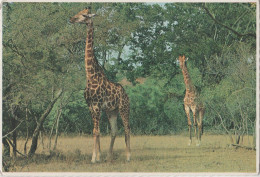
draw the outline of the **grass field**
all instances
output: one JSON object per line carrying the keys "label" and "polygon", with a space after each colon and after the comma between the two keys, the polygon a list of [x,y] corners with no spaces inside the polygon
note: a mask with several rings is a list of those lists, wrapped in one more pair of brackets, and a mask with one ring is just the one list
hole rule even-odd
{"label": "grass field", "polygon": [[[57,150],[50,153],[47,148],[43,148],[40,144],[33,159],[18,158],[15,163],[14,167],[9,170],[19,172],[252,172],[256,172],[256,151],[242,148],[228,147],[229,142],[228,137],[223,135],[202,135],[202,143],[200,147],[196,146],[195,142],[190,146],[188,146],[188,137],[183,135],[173,135],[171,136],[131,136],[131,152],[132,150],[131,162],[125,162],[125,148],[124,137],[117,137],[114,148],[114,158],[112,162],[104,162],[109,147],[110,137],[106,136],[101,138],[101,143],[102,159],[100,163],[95,164],[91,164],[92,144],[92,137],[81,136],[73,137],[59,137],[58,142]],[[18,145],[18,149],[22,152],[24,140],[19,140]],[[244,138],[244,144],[247,145],[247,138]],[[47,145],[47,138],[44,144]],[[252,143],[252,136],[250,140]]]}

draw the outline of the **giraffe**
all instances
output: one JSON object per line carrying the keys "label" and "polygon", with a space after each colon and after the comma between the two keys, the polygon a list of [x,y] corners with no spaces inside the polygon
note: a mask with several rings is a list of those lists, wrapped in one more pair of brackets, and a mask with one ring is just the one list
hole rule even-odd
{"label": "giraffe", "polygon": [[[191,145],[192,139],[191,133],[191,129],[192,123],[190,119],[190,110],[192,111],[193,115],[193,119],[194,123],[193,123],[195,134],[195,138],[197,135],[197,146],[199,146],[201,142],[202,126],[203,126],[202,122],[205,109],[203,104],[199,98],[199,94],[198,94],[194,85],[193,84],[189,75],[187,67],[185,63],[185,56],[183,55],[184,56],[179,56],[179,58],[180,68],[181,68],[184,79],[185,87],[186,87],[186,91],[184,99],[184,106],[185,112],[187,116],[189,129],[189,145]],[[197,112],[199,113],[199,117],[198,118],[196,114]],[[197,133],[197,125],[198,127],[198,136]]]}
{"label": "giraffe", "polygon": [[85,53],[85,59],[86,81],[86,88],[84,92],[84,96],[89,109],[91,113],[92,119],[94,124],[93,133],[94,144],[93,149],[92,158],[91,162],[95,163],[100,161],[100,132],[99,123],[102,110],[106,112],[111,128],[111,140],[109,149],[107,157],[107,160],[112,160],[112,155],[113,147],[117,132],[117,118],[118,112],[123,120],[124,129],[125,133],[126,153],[126,160],[130,162],[130,135],[129,116],[129,112],[130,106],[129,99],[124,89],[120,84],[109,81],[105,75],[103,70],[96,59],[94,55],[93,42],[93,34],[94,30],[92,17],[96,15],[91,13],[91,8],[86,8],[77,14],[69,19],[71,23],[77,23],[86,24],[87,28],[87,33]]}

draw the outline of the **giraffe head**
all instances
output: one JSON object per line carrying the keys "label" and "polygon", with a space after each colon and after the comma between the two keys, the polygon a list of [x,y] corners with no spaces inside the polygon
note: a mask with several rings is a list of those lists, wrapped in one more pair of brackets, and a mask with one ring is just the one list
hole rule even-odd
{"label": "giraffe head", "polygon": [[81,11],[77,14],[74,16],[70,18],[70,22],[73,23],[80,23],[87,24],[87,25],[91,23],[92,21],[92,17],[93,17],[97,14],[91,14],[91,8],[85,8],[85,9]]}

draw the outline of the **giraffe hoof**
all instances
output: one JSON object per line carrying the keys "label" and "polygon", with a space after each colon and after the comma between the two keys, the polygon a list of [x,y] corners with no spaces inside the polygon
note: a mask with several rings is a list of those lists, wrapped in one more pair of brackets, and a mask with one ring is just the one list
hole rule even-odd
{"label": "giraffe hoof", "polygon": [[92,159],[91,162],[93,164],[101,162],[100,161],[100,159]]}
{"label": "giraffe hoof", "polygon": [[126,161],[129,162],[130,162],[131,155],[128,151],[126,158]]}
{"label": "giraffe hoof", "polygon": [[93,164],[100,163],[100,160],[91,160],[92,165]]}
{"label": "giraffe hoof", "polygon": [[198,147],[199,147],[201,143],[199,142],[195,145]]}
{"label": "giraffe hoof", "polygon": [[191,139],[188,144],[188,146],[191,146],[191,141],[192,143]]}

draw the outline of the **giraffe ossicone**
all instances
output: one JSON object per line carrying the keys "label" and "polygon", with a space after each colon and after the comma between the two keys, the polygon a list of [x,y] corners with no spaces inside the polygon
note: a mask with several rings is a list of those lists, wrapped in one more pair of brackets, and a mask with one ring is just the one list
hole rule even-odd
{"label": "giraffe ossicone", "polygon": [[93,149],[92,158],[91,162],[94,163],[100,161],[100,132],[99,123],[102,110],[105,111],[108,117],[111,127],[111,140],[109,149],[108,154],[108,160],[111,160],[112,158],[113,147],[116,136],[117,130],[117,117],[118,113],[119,113],[123,121],[125,132],[126,154],[126,160],[130,162],[130,135],[129,116],[129,112],[130,106],[129,99],[124,89],[120,84],[109,81],[105,75],[103,70],[96,59],[94,53],[93,45],[94,29],[92,17],[96,16],[90,12],[90,8],[86,8],[74,16],[70,18],[70,23],[79,23],[87,25],[87,33],[85,53],[85,59],[86,81],[86,88],[84,92],[84,96],[90,110],[92,118],[94,124],[93,133],[94,144]]}

